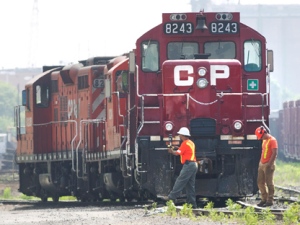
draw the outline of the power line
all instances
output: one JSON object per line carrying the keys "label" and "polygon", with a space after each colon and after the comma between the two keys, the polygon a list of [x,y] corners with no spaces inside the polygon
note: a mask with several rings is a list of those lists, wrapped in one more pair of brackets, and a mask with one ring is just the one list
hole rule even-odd
{"label": "power line", "polygon": [[31,17],[30,31],[29,48],[28,66],[31,67],[36,67],[37,63],[36,61],[38,52],[39,40],[38,33],[39,35],[39,27],[38,16],[39,12],[38,7],[38,0],[34,0]]}

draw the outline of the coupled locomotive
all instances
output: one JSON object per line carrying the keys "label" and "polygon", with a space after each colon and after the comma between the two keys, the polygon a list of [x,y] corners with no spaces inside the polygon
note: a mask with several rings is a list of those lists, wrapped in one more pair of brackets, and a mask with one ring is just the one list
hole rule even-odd
{"label": "coupled locomotive", "polygon": [[123,55],[112,57],[95,57],[65,66],[45,67],[43,73],[35,77],[27,83],[22,94],[22,106],[15,106],[15,114],[18,146],[17,147],[16,160],[19,166],[20,192],[39,197],[45,202],[51,196],[57,202],[60,196],[71,195],[82,201],[92,201],[104,199],[139,200],[156,199],[169,193],[181,168],[179,158],[169,155],[167,149],[168,144],[179,145],[178,129],[183,126],[189,128],[196,147],[196,155],[199,167],[196,179],[196,194],[198,198],[203,197],[214,199],[235,198],[254,195],[258,190],[256,183],[257,169],[261,151],[261,143],[254,134],[255,129],[262,124],[268,127],[269,123],[270,98],[268,78],[273,69],[273,52],[266,49],[266,40],[260,33],[240,22],[240,14],[236,12],[200,12],[190,13],[162,13],[162,23],[149,30],[137,39],[135,49]]}

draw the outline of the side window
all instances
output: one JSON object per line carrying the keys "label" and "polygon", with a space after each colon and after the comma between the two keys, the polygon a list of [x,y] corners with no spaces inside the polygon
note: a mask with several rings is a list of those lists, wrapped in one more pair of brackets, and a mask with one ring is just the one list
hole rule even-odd
{"label": "side window", "polygon": [[245,42],[244,43],[244,67],[245,71],[250,72],[256,72],[261,70],[262,68],[261,48],[261,43],[260,41],[250,40]]}
{"label": "side window", "polygon": [[157,72],[159,69],[159,51],[158,42],[156,41],[147,41],[142,43],[142,70],[145,72]]}
{"label": "side window", "polygon": [[218,42],[206,42],[204,45],[204,53],[210,54],[209,60],[210,59],[234,59],[236,56],[236,47],[234,42],[220,41]]}
{"label": "side window", "polygon": [[194,58],[194,54],[198,54],[199,52],[199,48],[198,43],[190,42],[170,42],[167,47],[167,55],[168,59],[192,59]]}
{"label": "side window", "polygon": [[36,106],[41,107],[48,107],[49,103],[49,87],[45,85],[44,86],[42,85],[36,85],[35,89],[36,99],[35,97],[35,102]]}
{"label": "side window", "polygon": [[27,89],[22,91],[22,105],[27,107],[27,110],[31,111],[30,110],[30,90],[28,87]]}
{"label": "side window", "polygon": [[26,94],[26,105],[28,109],[29,111],[30,109],[30,103],[31,105],[30,98],[30,90],[28,87]]}
{"label": "side window", "polygon": [[51,92],[53,93],[57,93],[58,91],[58,80],[51,80]]}
{"label": "side window", "polygon": [[128,92],[128,71],[123,70],[121,71],[117,71],[116,74],[116,83],[115,87],[117,92],[119,92],[120,99],[121,98],[123,98],[127,96],[124,94]]}
{"label": "side window", "polygon": [[78,90],[85,89],[89,87],[88,82],[88,75],[83,75],[85,76],[78,76],[77,80],[78,84]]}

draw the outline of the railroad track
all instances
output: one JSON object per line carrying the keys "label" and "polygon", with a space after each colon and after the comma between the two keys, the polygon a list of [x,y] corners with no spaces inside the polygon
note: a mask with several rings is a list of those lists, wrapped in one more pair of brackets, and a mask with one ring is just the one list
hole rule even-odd
{"label": "railroad track", "polygon": [[[270,207],[272,208],[268,208],[273,215],[275,215],[276,219],[278,220],[282,220],[283,218],[283,213],[288,209],[286,208],[282,208],[278,207],[274,208]],[[256,205],[250,204],[246,202],[240,201],[235,202],[243,206],[244,207],[253,207],[256,213],[261,214],[263,214],[263,211],[266,210],[266,207],[260,207]]]}
{"label": "railroad track", "polygon": [[[247,203],[246,202],[238,201],[239,202],[236,202],[244,207],[254,207],[255,211],[258,215],[263,215],[266,208],[258,207],[258,206]],[[212,211],[211,209],[198,208],[196,209],[192,209],[194,215],[197,216],[209,216]],[[233,215],[233,214],[238,212],[240,214],[246,213],[247,212],[239,211],[235,211],[229,210],[226,208],[214,208],[215,212],[218,213],[222,213],[229,216],[229,215]],[[275,208],[277,209],[270,209],[270,212],[275,216],[276,220],[282,220],[283,218],[283,213],[284,213],[286,209],[281,209]],[[167,208],[165,207],[161,207],[148,212],[146,215],[148,216],[159,213],[163,213],[167,211]],[[176,211],[179,213],[183,208],[183,206],[176,206]]]}
{"label": "railroad track", "polygon": [[[241,201],[237,201],[236,203],[237,203],[244,207],[253,207],[258,215],[263,215],[266,208],[261,207]],[[284,212],[288,209],[284,208],[269,208],[271,213],[275,216],[276,220],[283,220],[283,216]],[[225,214],[226,215],[232,215],[235,213],[245,214],[247,213],[242,210],[240,211],[229,210],[226,208],[214,208],[215,212],[220,214],[221,213]],[[211,209],[198,208],[196,209],[192,209],[193,213],[195,216],[199,216],[203,215],[205,216],[209,216],[212,211]],[[166,212],[166,207],[164,208],[159,208],[151,212],[153,213],[151,214]],[[183,206],[176,206],[176,211],[179,213],[183,208]]]}
{"label": "railroad track", "polygon": [[104,201],[91,202],[71,201],[64,201],[54,202],[50,201],[46,202],[43,202],[39,200],[12,200],[0,199],[0,205],[15,205],[28,207],[33,208],[55,208],[76,207],[94,206],[105,207],[111,207],[122,206],[126,207],[143,208],[148,207],[153,203],[151,202],[134,202]]}
{"label": "railroad track", "polygon": [[290,196],[294,197],[297,196],[297,197],[300,196],[300,191],[294,188],[290,188],[281,186],[275,185],[275,187],[277,190],[287,194]]}

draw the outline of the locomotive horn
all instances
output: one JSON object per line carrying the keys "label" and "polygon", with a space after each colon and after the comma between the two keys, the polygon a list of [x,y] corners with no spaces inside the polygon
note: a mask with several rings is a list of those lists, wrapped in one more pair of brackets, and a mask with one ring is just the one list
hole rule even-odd
{"label": "locomotive horn", "polygon": [[196,20],[197,24],[196,29],[202,30],[202,31],[206,29],[208,29],[208,27],[206,25],[206,17],[202,15],[197,15]]}

